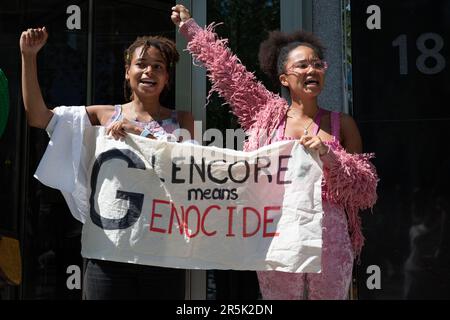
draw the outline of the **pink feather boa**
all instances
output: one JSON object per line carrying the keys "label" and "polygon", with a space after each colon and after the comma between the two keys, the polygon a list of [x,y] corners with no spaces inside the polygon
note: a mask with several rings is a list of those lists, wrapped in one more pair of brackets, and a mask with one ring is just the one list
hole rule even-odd
{"label": "pink feather boa", "polygon": [[[198,26],[194,20],[190,18],[179,30],[188,40],[188,50],[196,60],[201,62],[208,69],[208,76],[212,84],[211,92],[216,91],[230,104],[232,111],[238,118],[240,124],[249,137],[244,146],[244,150],[250,151],[271,143],[273,139],[271,135],[278,127],[287,112],[288,106],[286,100],[266,89],[255,77],[253,73],[249,72],[227,46],[227,40],[218,38],[214,31],[215,24],[212,24],[205,29]],[[374,154],[348,154],[337,141],[327,143],[330,147],[330,152],[322,158],[324,165],[323,198],[333,203],[339,204],[345,209],[348,219],[349,230],[355,255],[359,256],[364,243],[364,239],[361,229],[361,220],[358,214],[360,210],[373,207],[377,198],[376,191],[378,180],[375,168],[370,161]]]}
{"label": "pink feather boa", "polygon": [[215,91],[230,104],[232,111],[237,117],[240,125],[248,134],[249,138],[245,144],[245,150],[254,150],[271,142],[270,134],[274,131],[288,109],[288,105],[285,99],[266,89],[264,85],[256,79],[255,75],[246,68],[227,46],[228,39],[219,39],[214,29],[218,24],[212,24],[204,29],[199,27],[192,18],[180,28],[180,32],[187,38],[188,42],[187,50],[191,53],[195,61],[199,61],[208,71],[208,77],[212,85],[208,98]]}
{"label": "pink feather boa", "polygon": [[347,215],[349,230],[355,256],[359,257],[365,240],[361,228],[361,219],[358,211],[373,207],[377,200],[376,188],[379,180],[374,165],[369,161],[375,154],[351,154],[345,151],[338,141],[334,140],[326,143],[330,148],[328,153],[321,157],[324,165],[324,180],[322,188],[322,192],[323,198],[329,201],[343,206]]}

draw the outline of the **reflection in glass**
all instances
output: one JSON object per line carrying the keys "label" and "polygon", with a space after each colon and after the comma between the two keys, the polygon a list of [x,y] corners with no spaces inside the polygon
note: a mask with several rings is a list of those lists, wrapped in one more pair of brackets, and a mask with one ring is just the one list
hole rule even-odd
{"label": "reflection in glass", "polygon": [[[126,1],[101,1],[95,1],[94,58],[93,100],[94,104],[116,104],[124,102],[124,92],[123,83],[125,75],[124,60],[123,52],[138,36],[151,35],[149,36],[160,35],[175,40],[175,28],[169,17],[174,1],[148,1],[142,0]],[[174,108],[175,88],[172,87],[169,96],[161,103],[169,108]]]}

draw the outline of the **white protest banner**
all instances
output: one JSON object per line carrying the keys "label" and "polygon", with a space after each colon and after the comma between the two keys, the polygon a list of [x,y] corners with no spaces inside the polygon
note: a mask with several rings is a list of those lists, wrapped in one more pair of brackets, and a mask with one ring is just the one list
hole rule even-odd
{"label": "white protest banner", "polygon": [[89,209],[82,236],[82,256],[90,258],[169,267],[196,269],[272,270],[290,272],[320,272],[322,202],[321,193],[322,171],[320,162],[316,155],[309,154],[295,141],[279,142],[252,152],[245,152],[152,140],[130,135],[123,141],[116,141],[105,134],[103,128],[93,128],[94,134],[85,135],[84,145],[89,147],[81,160],[82,165],[86,167],[88,187]]}

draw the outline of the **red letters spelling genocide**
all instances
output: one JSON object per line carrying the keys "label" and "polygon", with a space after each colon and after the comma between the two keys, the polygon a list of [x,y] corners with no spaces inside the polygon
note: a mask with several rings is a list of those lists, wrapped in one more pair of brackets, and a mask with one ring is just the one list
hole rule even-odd
{"label": "red letters spelling genocide", "polygon": [[[275,237],[279,236],[279,232],[269,232],[268,229],[275,229],[277,225],[269,226],[274,223],[274,219],[268,217],[270,212],[277,212],[280,214],[281,206],[265,207],[262,213],[251,207],[243,207],[242,212],[242,230],[234,230],[233,220],[236,212],[237,207],[233,206],[228,206],[224,208],[218,205],[211,205],[202,212],[195,204],[188,207],[181,206],[177,209],[174,203],[167,201],[153,199],[149,231],[166,234],[172,234],[176,222],[180,236],[184,234],[191,239],[201,235],[209,237],[217,236],[217,231],[208,229],[208,216],[211,214],[217,214],[224,209],[227,213],[227,237],[235,237],[237,231],[237,235],[241,235],[245,238],[257,236],[261,236],[261,232],[263,238]],[[256,219],[257,223],[253,228],[253,230],[249,230],[248,220],[251,214]],[[167,214],[170,210],[170,215],[169,219],[163,219],[162,209]],[[168,221],[165,226],[163,221]]]}

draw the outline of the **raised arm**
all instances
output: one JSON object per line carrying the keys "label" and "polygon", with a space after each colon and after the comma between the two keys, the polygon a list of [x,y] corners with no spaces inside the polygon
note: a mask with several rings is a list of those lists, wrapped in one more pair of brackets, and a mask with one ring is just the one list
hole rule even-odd
{"label": "raised arm", "polygon": [[266,89],[261,83],[257,81],[253,73],[249,72],[240,62],[238,58],[233,54],[227,46],[227,40],[218,38],[211,27],[204,29],[200,28],[197,24],[191,17],[188,10],[183,5],[177,5],[172,8],[172,20],[180,29],[180,33],[189,41],[188,46],[189,51],[197,61],[199,61],[208,69],[208,76],[213,85],[211,90],[216,92],[228,102],[242,127],[245,131],[256,121],[258,114],[268,103],[269,99],[277,99],[276,95]]}
{"label": "raised arm", "polygon": [[[23,101],[26,113],[28,124],[34,127],[45,129],[53,115],[53,111],[48,109],[42,95],[38,79],[37,70],[37,54],[47,42],[48,36],[47,30],[44,26],[43,28],[32,29],[22,32],[20,39],[20,45],[22,60],[22,89]],[[107,116],[111,114],[114,110],[114,106],[91,106],[86,108],[87,113],[92,125],[99,125],[107,121]]]}
{"label": "raised arm", "polygon": [[29,125],[38,128],[45,128],[53,115],[53,112],[47,108],[42,96],[38,80],[37,69],[37,54],[47,41],[48,35],[45,26],[44,28],[32,29],[22,32],[20,39],[20,46],[22,58],[22,89],[23,101]]}

